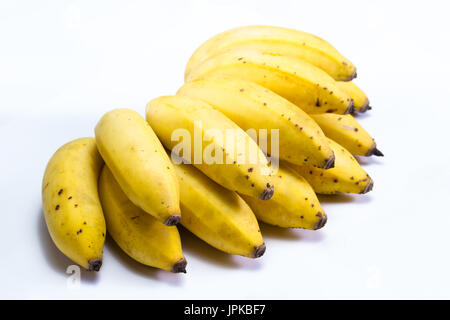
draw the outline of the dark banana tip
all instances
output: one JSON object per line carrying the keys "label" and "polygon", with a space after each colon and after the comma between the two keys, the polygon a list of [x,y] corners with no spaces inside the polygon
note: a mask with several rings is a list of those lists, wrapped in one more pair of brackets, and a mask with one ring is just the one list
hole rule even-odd
{"label": "dark banana tip", "polygon": [[373,155],[377,156],[384,157],[384,155],[379,149],[375,148],[373,152]]}
{"label": "dark banana tip", "polygon": [[187,262],[185,258],[181,258],[174,264],[171,270],[171,272],[176,273],[186,273],[186,268]]}
{"label": "dark banana tip", "polygon": [[254,253],[253,251],[252,257],[254,258],[258,258],[262,256],[265,252],[266,250],[266,246],[264,242],[263,244],[259,246],[255,246]]}
{"label": "dark banana tip", "polygon": [[94,271],[98,272],[100,269],[102,265],[102,260],[97,258],[98,259],[92,259],[88,261],[88,270],[90,271]]}
{"label": "dark banana tip", "polygon": [[320,229],[325,226],[325,225],[327,221],[327,215],[323,213],[323,214],[320,212],[315,215],[318,217],[319,217],[319,219],[315,226],[314,225],[314,230],[316,230]]}
{"label": "dark banana tip", "polygon": [[369,101],[367,98],[366,101],[362,107],[360,108],[359,108],[358,112],[363,113],[367,111],[367,110],[371,110],[373,108],[369,105]]}
{"label": "dark banana tip", "polygon": [[326,160],[326,162],[324,166],[323,165],[323,169],[330,169],[335,167],[335,156],[333,153],[333,156]]}
{"label": "dark banana tip", "polygon": [[167,218],[166,221],[163,223],[168,226],[173,226],[177,225],[180,221],[181,219],[181,215],[179,214],[174,214]]}
{"label": "dark banana tip", "polygon": [[374,143],[372,147],[370,149],[366,154],[366,156],[370,156],[374,155],[377,156],[384,157],[384,154],[378,149],[377,148],[376,144]]}
{"label": "dark banana tip", "polygon": [[371,191],[373,188],[374,183],[372,179],[370,179],[370,181],[366,186],[363,191],[360,192],[360,194],[365,194]]}
{"label": "dark banana tip", "polygon": [[344,113],[345,114],[354,114],[356,110],[354,106],[353,99],[351,99],[347,108]]}
{"label": "dark banana tip", "polygon": [[273,196],[274,192],[274,187],[273,185],[271,186],[268,184],[267,190],[266,188],[260,196],[259,199],[262,200],[268,200]]}
{"label": "dark banana tip", "polygon": [[353,73],[346,79],[346,81],[350,81],[356,78],[357,78],[357,70],[355,69]]}

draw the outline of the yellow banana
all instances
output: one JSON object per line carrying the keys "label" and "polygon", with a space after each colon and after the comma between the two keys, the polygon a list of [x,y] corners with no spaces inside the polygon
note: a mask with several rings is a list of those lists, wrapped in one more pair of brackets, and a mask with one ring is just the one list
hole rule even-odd
{"label": "yellow banana", "polygon": [[104,165],[99,182],[99,192],[106,220],[108,232],[121,249],[131,257],[137,261],[143,264],[173,272],[185,272],[186,260],[183,256],[180,237],[176,226],[167,226],[132,203],[121,189],[108,167]]}
{"label": "yellow banana", "polygon": [[277,191],[271,199],[263,201],[242,195],[243,198],[251,208],[259,220],[272,225],[287,228],[303,228],[315,230],[322,228],[327,221],[327,217],[322,208],[313,189],[306,180],[291,168],[282,164],[275,177],[276,181]]}
{"label": "yellow banana", "polygon": [[336,80],[348,81],[356,77],[356,68],[351,62],[340,54],[334,47],[324,40],[318,37],[308,33],[291,29],[269,26],[247,26],[230,30],[217,35],[202,44],[194,53],[190,59],[186,67],[185,76],[187,78],[191,71],[205,60],[218,53],[232,48],[241,47],[253,47],[270,54],[281,56],[290,56],[304,60],[325,71]]}
{"label": "yellow banana", "polygon": [[374,155],[379,156],[383,156],[383,153],[377,149],[377,146],[374,140],[368,133],[356,120],[352,115],[321,114],[315,114],[310,116],[319,124],[326,136],[343,146],[351,153],[355,155],[368,156]]}
{"label": "yellow banana", "polygon": [[212,246],[222,251],[232,254],[240,255],[252,258],[257,258],[263,255],[266,248],[256,218],[251,210],[238,194],[222,187],[207,177],[193,166],[188,164],[175,165],[175,169],[179,179],[180,186],[182,218],[180,223],[197,236]]}
{"label": "yellow banana", "polygon": [[363,170],[356,160],[346,149],[330,139],[329,140],[329,146],[333,149],[335,156],[335,167],[331,169],[325,170],[306,165],[307,166],[297,166],[289,163],[285,163],[303,176],[311,185],[316,193],[323,194],[346,193],[358,193],[363,194],[372,190],[373,186],[373,182],[369,175]]}
{"label": "yellow banana", "polygon": [[353,101],[353,105],[356,111],[361,112],[365,112],[369,110],[373,108],[369,105],[369,100],[366,95],[354,82],[348,81],[347,82],[341,81],[337,81],[337,84],[340,89],[348,93],[352,99]]}
{"label": "yellow banana", "polygon": [[[184,154],[180,154],[188,163],[192,163],[205,174],[219,184],[231,190],[266,200],[273,196],[274,188],[265,156],[254,141],[241,129],[233,122],[225,116],[203,101],[181,96],[167,96],[154,99],[147,105],[146,118],[167,149],[171,150],[180,144],[173,140],[173,135],[178,132],[181,134],[185,133],[188,135],[183,137],[183,144],[188,144],[187,150],[182,149]],[[255,165],[250,162],[250,152],[256,154]],[[233,133],[232,139],[227,139],[227,131]],[[229,141],[234,142],[235,149],[230,148]],[[239,147],[245,147],[244,152],[239,152]],[[210,155],[212,159],[205,158],[205,154]],[[210,141],[207,145],[201,141]]]}
{"label": "yellow banana", "polygon": [[42,199],[45,218],[51,238],[60,251],[76,263],[89,270],[99,271],[102,264],[102,253],[106,230],[105,222],[98,194],[97,183],[103,162],[97,150],[94,138],[82,138],[70,142],[59,148],[50,160],[45,171],[42,187]]}
{"label": "yellow banana", "polygon": [[151,127],[137,112],[129,109],[116,109],[105,114],[96,126],[95,131],[98,149],[113,175],[129,199],[136,205],[159,220],[167,225],[174,225],[180,221],[179,194],[179,188],[173,166],[164,149]]}
{"label": "yellow banana", "polygon": [[280,95],[295,104],[308,113],[322,113],[329,112],[342,114],[353,112],[353,106],[350,96],[345,92],[338,88],[335,80],[322,70],[302,60],[293,57],[272,55],[252,49],[245,49],[237,48],[217,54],[206,60],[190,72],[187,78],[188,82],[194,80],[212,77],[228,77],[252,81]]}
{"label": "yellow banana", "polygon": [[255,130],[255,138],[258,139],[260,129],[264,129],[267,134],[267,148],[262,150],[270,154],[271,146],[271,129],[278,129],[279,157],[285,160],[300,165],[306,163],[326,168],[332,167],[334,160],[333,154],[320,127],[304,112],[288,101],[267,89],[249,81],[232,79],[205,79],[187,83],[179,89],[177,94],[203,100],[232,120],[245,131],[251,129]]}

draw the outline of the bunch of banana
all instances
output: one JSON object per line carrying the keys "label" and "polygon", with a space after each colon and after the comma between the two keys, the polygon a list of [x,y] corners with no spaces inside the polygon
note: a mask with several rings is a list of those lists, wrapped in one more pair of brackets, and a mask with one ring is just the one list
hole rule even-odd
{"label": "bunch of banana", "polygon": [[[321,129],[310,116],[285,99],[261,86],[249,81],[232,79],[206,79],[187,83],[178,90],[178,95],[187,96],[205,101],[230,119],[245,131],[256,128],[266,130],[267,134],[267,146],[260,146],[262,150],[269,153],[272,148],[271,143],[271,129],[279,129],[279,158],[300,165],[305,163],[324,168],[333,167],[334,159],[333,152],[327,143],[326,138]],[[258,139],[258,130],[256,137]]]}
{"label": "bunch of banana", "polygon": [[206,60],[190,72],[186,80],[191,81],[199,79],[215,77],[228,77],[252,81],[274,92],[290,101],[308,113],[320,113],[329,112],[343,114],[354,112],[353,102],[349,94],[338,87],[337,82],[324,71],[307,62],[293,57],[274,55],[252,48],[233,48],[226,51],[218,53]]}
{"label": "bunch of banana", "polygon": [[238,47],[251,47],[274,56],[291,56],[307,62],[323,70],[336,80],[348,81],[356,77],[356,68],[349,60],[344,57],[331,45],[327,42],[311,34],[295,30],[285,28],[269,26],[249,26],[233,29],[219,34],[205,42],[196,50],[190,59],[186,67],[185,75],[185,79],[187,79],[192,70],[204,61],[217,53]]}
{"label": "bunch of banana", "polygon": [[373,181],[354,156],[383,156],[373,139],[350,113],[363,112],[371,109],[366,94],[352,81],[356,76],[356,67],[326,41],[310,34],[290,29],[267,26],[251,26],[234,29],[218,35],[202,44],[191,57],[185,71],[185,83],[173,96],[161,96],[150,101],[146,106],[145,119],[135,111],[128,109],[117,109],[107,112],[95,126],[95,138],[78,139],[61,147],[50,160],[45,171],[42,188],[43,209],[49,232],[57,247],[70,259],[87,269],[98,271],[102,264],[102,251],[106,232],[128,256],[145,265],[173,272],[186,272],[187,263],[177,227],[178,223],[211,246],[226,253],[252,258],[261,257],[267,249],[257,221],[285,228],[322,229],[328,220],[316,194],[354,193],[363,194],[373,190]]}

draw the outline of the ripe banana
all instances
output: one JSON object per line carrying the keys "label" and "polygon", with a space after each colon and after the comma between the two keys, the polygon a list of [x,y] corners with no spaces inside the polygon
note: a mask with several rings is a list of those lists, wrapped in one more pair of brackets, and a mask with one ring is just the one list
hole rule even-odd
{"label": "ripe banana", "polygon": [[187,81],[210,77],[228,77],[252,81],[280,95],[295,104],[308,113],[322,113],[329,112],[342,114],[354,111],[350,95],[338,88],[335,80],[322,70],[302,60],[293,57],[272,55],[252,49],[245,49],[237,48],[217,54],[206,60],[189,73]]}
{"label": "ripe banana", "polygon": [[313,65],[325,71],[336,80],[348,81],[356,77],[356,69],[354,65],[337,51],[332,45],[320,38],[308,33],[285,28],[269,26],[247,26],[230,30],[217,35],[202,44],[194,53],[190,59],[186,67],[185,76],[187,78],[191,71],[205,60],[218,53],[233,48],[246,46],[256,48],[271,55],[284,56],[290,56],[304,60]]}
{"label": "ripe banana", "polygon": [[232,254],[240,255],[252,258],[257,258],[263,255],[266,248],[256,218],[251,210],[241,197],[236,193],[226,189],[214,182],[194,167],[194,166],[187,164],[175,165],[175,169],[179,179],[182,217],[181,224],[197,236],[212,246],[222,251]]}
{"label": "ripe banana", "polygon": [[[175,152],[188,162],[193,164],[214,181],[231,190],[266,200],[273,195],[274,187],[265,155],[248,135],[233,122],[225,116],[203,101],[181,96],[167,96],[154,99],[147,105],[146,118],[167,149],[172,150],[175,146]],[[182,154],[178,154],[177,149],[180,144],[187,145]],[[178,132],[183,139],[182,143],[177,143],[175,136]],[[256,155],[255,164],[250,163],[250,153]],[[227,136],[227,131],[233,133],[230,140]],[[242,152],[238,152],[240,147],[246,148]],[[230,142],[234,144],[234,148],[230,148]],[[207,145],[201,142],[212,141]],[[204,156],[209,154],[212,159]]]}
{"label": "ripe banana", "polygon": [[143,264],[173,272],[185,272],[186,260],[183,256],[180,237],[176,226],[167,226],[132,203],[121,189],[108,167],[104,165],[99,182],[99,190],[101,202],[103,207],[107,225],[108,232],[121,249],[131,257],[137,261]]}
{"label": "ripe banana", "polygon": [[179,188],[173,166],[164,149],[151,127],[137,112],[129,109],[116,109],[105,114],[98,123],[95,129],[97,144],[99,151],[113,175],[129,199],[136,205],[159,220],[167,225],[174,225],[180,221],[179,194]]}
{"label": "ripe banana", "polygon": [[271,142],[271,129],[278,129],[279,140],[278,138],[279,158],[301,165],[307,163],[315,166],[327,168],[332,167],[334,160],[333,153],[327,144],[325,136],[320,128],[306,113],[280,96],[250,81],[231,79],[205,79],[187,83],[178,90],[177,94],[199,99],[206,102],[229,118],[245,131],[251,129],[255,130],[255,139],[259,140],[260,129],[264,129],[267,134],[267,149],[260,145],[264,152],[270,153],[272,149]]}
{"label": "ripe banana", "polygon": [[303,228],[315,230],[322,228],[327,221],[327,217],[322,208],[313,189],[306,180],[291,168],[283,165],[281,165],[275,177],[276,181],[277,191],[271,199],[263,201],[242,195],[243,198],[251,208],[259,220],[272,225],[287,228]]}
{"label": "ripe banana", "polygon": [[323,194],[346,193],[358,193],[363,194],[372,190],[373,186],[373,182],[369,175],[364,171],[353,156],[346,149],[330,139],[329,140],[329,144],[335,154],[335,167],[331,169],[325,170],[306,165],[307,166],[297,166],[289,163],[285,163],[303,176],[311,185],[316,193]]}
{"label": "ripe banana", "polygon": [[353,101],[353,105],[356,111],[361,112],[365,112],[369,110],[373,108],[369,105],[369,100],[366,95],[355,83],[350,81],[346,82],[342,81],[337,81],[337,84],[340,89],[349,94]]}
{"label": "ripe banana", "polygon": [[312,117],[322,129],[326,136],[338,143],[348,150],[351,154],[365,156],[369,156],[374,155],[379,156],[383,156],[383,153],[377,149],[377,146],[374,140],[368,133],[356,120],[352,115],[321,114],[315,114],[310,116]]}
{"label": "ripe banana", "polygon": [[103,162],[97,150],[94,138],[82,138],[70,142],[58,149],[49,161],[44,174],[42,188],[42,199],[45,218],[50,235],[57,248],[73,261],[83,267],[89,270],[99,271],[102,264],[102,253],[106,230],[105,222],[98,194],[97,183]]}

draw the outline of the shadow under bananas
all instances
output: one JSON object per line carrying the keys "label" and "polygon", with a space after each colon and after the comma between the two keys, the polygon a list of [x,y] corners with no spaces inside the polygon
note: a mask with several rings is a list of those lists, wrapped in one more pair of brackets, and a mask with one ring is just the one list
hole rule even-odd
{"label": "shadow under bananas", "polygon": [[321,204],[336,203],[350,203],[355,201],[355,199],[352,195],[348,194],[342,194],[332,194],[328,195],[322,194],[317,194],[318,199]]}
{"label": "shadow under bananas", "polygon": [[317,242],[322,241],[323,235],[321,230],[309,230],[297,228],[283,228],[271,225],[259,221],[260,228],[264,239],[267,240],[273,239],[290,240],[296,241]]}
{"label": "shadow under bananas", "polygon": [[[321,204],[325,205],[329,204],[350,203],[368,203],[372,201],[370,194],[366,194],[362,195],[358,194],[347,194],[341,193],[343,194],[331,194],[329,195],[317,194],[319,200]],[[326,209],[325,212],[327,212]]]}
{"label": "shadow under bananas", "polygon": [[[189,269],[189,257],[193,256],[201,260],[221,267],[256,270],[261,268],[262,258],[254,259],[233,255],[223,252],[211,246],[196,236],[184,227],[178,227],[182,241],[183,251],[185,253],[188,263],[187,269]],[[191,265],[191,269],[196,266]]]}
{"label": "shadow under bananas", "polygon": [[363,119],[370,118],[372,115],[370,111],[369,112],[365,112],[361,113],[362,112],[356,112],[351,115],[356,119],[358,119],[358,121]]}
{"label": "shadow under bananas", "polygon": [[[53,242],[48,231],[44,216],[43,210],[44,209],[40,208],[36,218],[38,232],[39,242],[41,246],[43,254],[45,255],[45,259],[50,267],[55,271],[59,273],[65,274],[68,267],[76,264],[69,259],[61,252],[59,250]],[[85,268],[80,267],[81,272],[80,279],[83,284],[95,284],[99,279],[99,273],[95,272],[91,272],[84,269]],[[71,276],[67,273],[67,277]]]}
{"label": "shadow under bananas", "polygon": [[382,160],[380,158],[372,156],[368,157],[354,155],[355,158],[360,165],[363,166],[379,165],[383,164]]}

